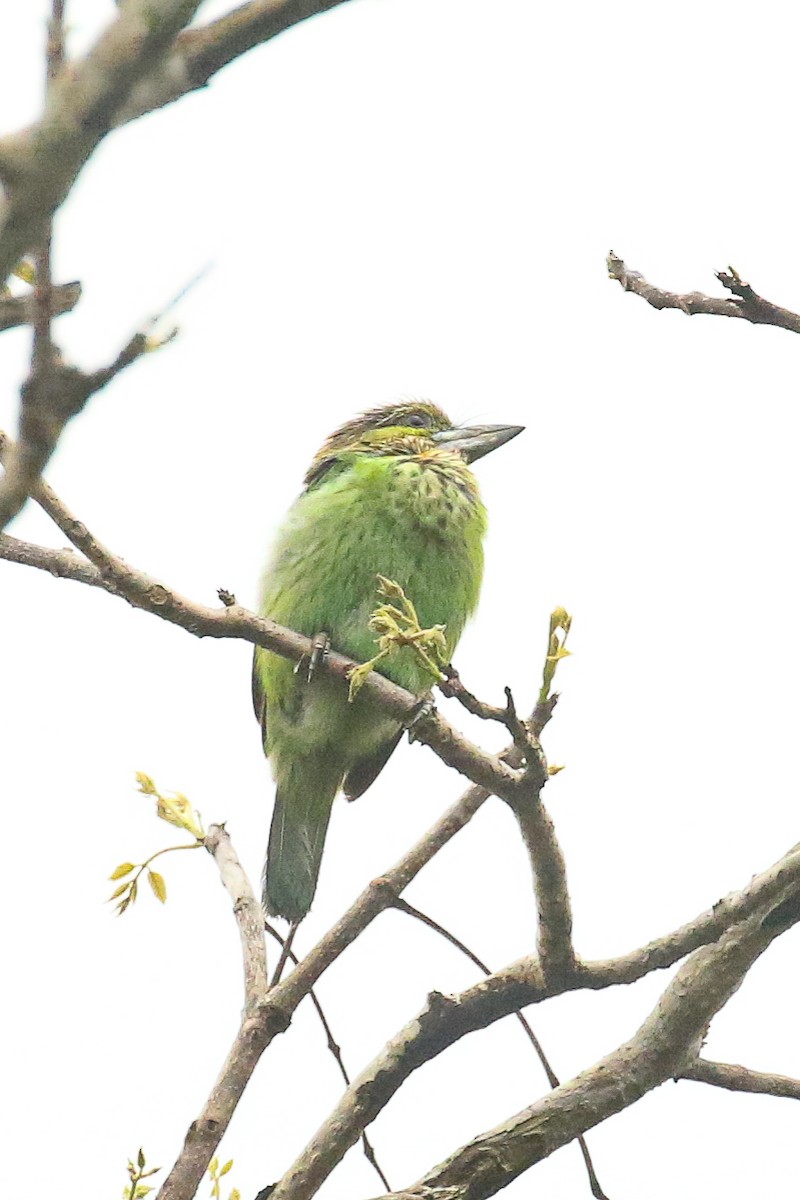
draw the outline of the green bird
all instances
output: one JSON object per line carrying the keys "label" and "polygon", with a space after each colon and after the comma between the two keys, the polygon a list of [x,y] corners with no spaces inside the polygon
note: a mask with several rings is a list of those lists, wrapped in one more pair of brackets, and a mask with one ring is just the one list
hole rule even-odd
{"label": "green bird", "polygon": [[[279,533],[263,578],[262,614],[311,638],[324,631],[334,649],[360,662],[371,659],[377,647],[368,621],[378,604],[376,577],[380,574],[399,584],[414,605],[422,628],[444,625],[448,660],[477,604],[481,585],[486,514],[469,464],[518,435],[522,427],[499,425],[456,427],[440,409],[429,402],[407,402],[374,409],[344,424],[322,445],[307,473],[304,487]],[[320,671],[310,681],[290,661],[256,647],[253,666],[253,702],[277,788],[265,867],[263,899],[266,911],[296,924],[306,915],[313,901],[333,799],[342,787],[349,801],[360,797],[377,777],[402,737],[402,725],[378,711],[363,692],[350,703],[347,685]],[[402,649],[378,665],[381,674],[419,695],[431,687],[431,676],[417,655]]]}

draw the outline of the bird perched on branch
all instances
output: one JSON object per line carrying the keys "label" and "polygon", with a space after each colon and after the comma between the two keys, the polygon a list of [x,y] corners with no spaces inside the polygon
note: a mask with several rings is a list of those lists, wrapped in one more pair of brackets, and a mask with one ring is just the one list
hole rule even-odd
{"label": "bird perched on branch", "polygon": [[[324,631],[334,649],[361,662],[375,654],[375,639],[368,623],[377,605],[378,574],[396,582],[414,604],[421,627],[443,626],[447,662],[479,600],[486,515],[469,464],[518,435],[522,427],[501,425],[456,427],[438,407],[426,402],[407,402],[374,409],[342,425],[323,445],[306,473],[304,490],[293,505],[278,536],[263,579],[262,614],[311,638]],[[277,786],[264,878],[265,911],[297,924],[312,906],[333,799],[341,788],[351,801],[362,795],[379,774],[402,736],[402,725],[378,712],[364,693],[350,701],[346,684],[320,671],[310,680],[288,660],[256,647],[253,668],[253,700]],[[433,681],[421,658],[404,649],[384,659],[376,669],[415,694],[426,691]]]}

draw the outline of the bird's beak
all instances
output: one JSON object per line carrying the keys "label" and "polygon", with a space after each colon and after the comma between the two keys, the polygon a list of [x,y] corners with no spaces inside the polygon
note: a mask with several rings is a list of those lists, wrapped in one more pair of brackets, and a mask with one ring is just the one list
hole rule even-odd
{"label": "bird's beak", "polygon": [[522,432],[525,427],[506,425],[486,425],[457,427],[434,433],[431,440],[448,449],[461,452],[468,463],[474,462],[512,439]]}

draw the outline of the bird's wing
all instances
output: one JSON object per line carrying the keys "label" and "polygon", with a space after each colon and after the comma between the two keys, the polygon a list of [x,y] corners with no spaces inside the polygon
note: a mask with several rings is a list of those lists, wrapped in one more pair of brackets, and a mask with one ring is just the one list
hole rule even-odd
{"label": "bird's wing", "polygon": [[253,706],[256,718],[261,725],[264,740],[266,739],[267,723],[267,700],[262,684],[258,664],[259,648],[254,648],[252,671],[252,694]]}
{"label": "bird's wing", "polygon": [[343,789],[347,800],[352,801],[360,797],[373,783],[398,745],[404,731],[402,726],[391,739],[381,744],[373,754],[355,763],[348,772],[344,780]]}

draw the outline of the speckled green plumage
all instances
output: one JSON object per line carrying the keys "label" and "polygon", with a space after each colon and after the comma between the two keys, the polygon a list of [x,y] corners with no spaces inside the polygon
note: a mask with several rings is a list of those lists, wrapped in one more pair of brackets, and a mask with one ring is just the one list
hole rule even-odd
{"label": "speckled green plumage", "polygon": [[[431,404],[409,404],[376,410],[343,426],[320,450],[307,476],[307,487],[293,505],[280,532],[265,573],[261,611],[274,620],[309,636],[326,631],[334,648],[362,662],[375,654],[375,642],[367,623],[378,603],[376,575],[381,574],[399,583],[416,607],[422,627],[444,624],[450,654],[478,600],[483,566],[482,541],[487,521],[474,478],[462,453],[435,442],[432,435],[452,428],[449,419]],[[263,885],[266,911],[296,921],[304,916],[312,902],[332,801],[341,786],[352,799],[361,794],[377,775],[399,739],[400,727],[380,714],[363,694],[349,704],[345,685],[320,673],[310,683],[286,660],[258,648],[254,661],[254,701],[278,790]],[[413,692],[424,692],[432,683],[416,655],[400,651],[379,665],[382,673]]]}

